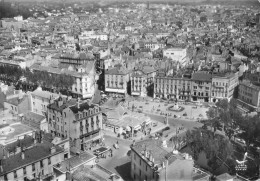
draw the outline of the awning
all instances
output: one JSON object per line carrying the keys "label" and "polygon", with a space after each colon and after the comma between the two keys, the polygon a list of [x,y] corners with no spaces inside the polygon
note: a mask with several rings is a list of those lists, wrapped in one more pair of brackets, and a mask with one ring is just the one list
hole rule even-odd
{"label": "awning", "polygon": [[140,95],[142,93],[138,92],[132,92],[131,95]]}
{"label": "awning", "polygon": [[106,88],[105,91],[107,92],[120,93],[126,93],[126,90],[124,89],[116,89]]}

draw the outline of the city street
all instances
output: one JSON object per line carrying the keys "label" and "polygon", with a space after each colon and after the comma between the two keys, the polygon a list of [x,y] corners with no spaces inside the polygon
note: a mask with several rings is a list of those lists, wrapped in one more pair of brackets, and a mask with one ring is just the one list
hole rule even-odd
{"label": "city street", "polygon": [[[168,118],[168,124],[174,126],[182,125],[187,129],[193,129],[195,127],[199,127],[203,125],[204,124],[195,121],[191,121],[183,119],[179,119],[179,118],[176,119],[172,118]],[[146,114],[151,117],[151,119],[158,121],[163,123],[165,120],[165,116],[156,115],[150,114]]]}
{"label": "city street", "polygon": [[[131,180],[130,170],[131,168],[130,161],[130,157],[126,155],[130,149],[130,146],[132,142],[128,140],[117,139],[114,137],[109,136],[105,135],[104,137],[106,146],[110,146],[112,148],[113,152],[113,157],[108,157],[105,159],[101,159],[99,160],[99,164],[104,167],[109,169],[109,170],[118,174],[125,180]],[[113,146],[118,140],[119,149],[115,149]]]}

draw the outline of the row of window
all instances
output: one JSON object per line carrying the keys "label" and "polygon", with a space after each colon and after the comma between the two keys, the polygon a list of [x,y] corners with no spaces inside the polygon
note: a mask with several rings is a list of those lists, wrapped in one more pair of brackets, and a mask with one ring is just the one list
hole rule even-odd
{"label": "row of window", "polygon": [[219,86],[228,86],[228,83],[220,82],[214,82],[212,83],[214,87],[214,85]]}
{"label": "row of window", "polygon": [[[24,167],[23,170],[23,175],[26,176],[27,174],[26,167]],[[44,168],[44,164],[42,159],[40,162],[40,168]],[[35,163],[32,163],[32,172],[36,171],[35,170]],[[15,170],[14,172],[13,170],[14,178],[17,179],[17,171]],[[51,159],[49,156],[48,161],[48,165],[51,165]],[[4,180],[8,180],[7,177],[7,175],[5,175],[4,178]],[[42,170],[42,176],[44,174],[44,170]],[[33,175],[34,179],[36,175],[35,176],[35,172]]]}
{"label": "row of window", "polygon": [[190,84],[190,81],[180,80],[174,79],[170,79],[156,78],[156,82],[162,83],[160,82],[164,83],[163,82],[170,84],[175,84],[173,83],[177,84],[179,81],[179,84]]}
{"label": "row of window", "polygon": [[94,107],[96,108],[90,109],[87,111],[84,110],[81,114],[80,112],[76,115],[76,119],[79,119],[84,118],[91,115],[95,114],[99,112],[99,108],[98,107]]}
{"label": "row of window", "polygon": [[247,98],[243,96],[241,96],[242,100],[246,101],[247,102],[252,104],[252,99]]}

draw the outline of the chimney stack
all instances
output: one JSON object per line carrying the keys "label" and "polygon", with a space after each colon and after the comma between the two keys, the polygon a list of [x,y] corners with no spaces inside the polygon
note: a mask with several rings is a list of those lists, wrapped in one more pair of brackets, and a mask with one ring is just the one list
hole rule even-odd
{"label": "chimney stack", "polygon": [[15,154],[17,154],[21,152],[21,148],[22,147],[18,146],[16,148]]}
{"label": "chimney stack", "polygon": [[80,107],[80,103],[79,102],[80,98],[78,96],[77,105],[78,110]]}
{"label": "chimney stack", "polygon": [[151,152],[149,156],[149,161],[152,161],[153,158]]}
{"label": "chimney stack", "polygon": [[21,157],[23,161],[25,158],[25,154],[23,150],[21,153]]}
{"label": "chimney stack", "polygon": [[0,172],[3,172],[3,160],[0,160]]}
{"label": "chimney stack", "polygon": [[57,151],[56,150],[55,146],[52,146],[51,149],[51,154],[53,154]]}

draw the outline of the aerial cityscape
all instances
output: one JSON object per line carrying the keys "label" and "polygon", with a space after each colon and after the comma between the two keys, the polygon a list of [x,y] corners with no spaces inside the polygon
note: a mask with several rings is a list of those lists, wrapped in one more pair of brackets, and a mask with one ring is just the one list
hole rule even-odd
{"label": "aerial cityscape", "polygon": [[75,0],[71,1],[61,0],[54,1],[46,0],[0,0],[0,181],[171,181],[243,181],[260,180],[260,2],[256,0],[183,0]]}

